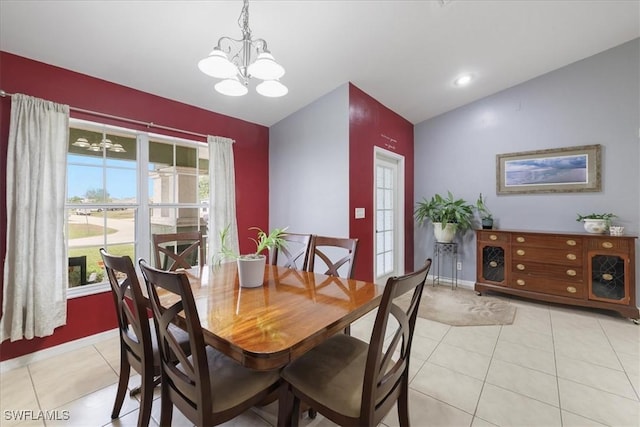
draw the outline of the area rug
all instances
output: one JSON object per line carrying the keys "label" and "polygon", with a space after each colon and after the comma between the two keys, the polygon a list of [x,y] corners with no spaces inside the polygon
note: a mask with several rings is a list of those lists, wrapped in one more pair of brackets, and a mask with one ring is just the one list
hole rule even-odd
{"label": "area rug", "polygon": [[[484,296],[479,296],[472,290],[461,288],[452,289],[448,286],[432,286],[428,281],[424,288],[418,316],[427,319],[454,326],[475,326],[512,324],[515,317],[516,307],[496,298]],[[396,304],[406,309],[410,303],[411,292],[396,299]]]}

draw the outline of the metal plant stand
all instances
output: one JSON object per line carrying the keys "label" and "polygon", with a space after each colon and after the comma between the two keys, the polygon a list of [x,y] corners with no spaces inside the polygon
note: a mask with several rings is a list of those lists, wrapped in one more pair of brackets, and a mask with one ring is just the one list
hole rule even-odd
{"label": "metal plant stand", "polygon": [[457,243],[448,243],[436,242],[434,246],[435,266],[435,276],[433,281],[433,285],[440,284],[442,264],[445,264],[443,258],[449,258],[451,267],[451,289],[457,288],[457,265],[458,247]]}

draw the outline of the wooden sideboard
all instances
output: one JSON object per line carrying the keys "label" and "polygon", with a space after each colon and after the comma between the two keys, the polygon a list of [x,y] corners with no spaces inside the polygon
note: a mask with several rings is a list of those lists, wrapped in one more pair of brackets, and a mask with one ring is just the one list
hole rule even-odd
{"label": "wooden sideboard", "polygon": [[613,310],[637,322],[640,317],[640,312],[636,304],[635,281],[635,236],[615,236],[579,233],[560,233],[512,230],[476,230],[477,244],[477,277],[474,289],[481,294],[486,291],[494,291],[551,302]]}

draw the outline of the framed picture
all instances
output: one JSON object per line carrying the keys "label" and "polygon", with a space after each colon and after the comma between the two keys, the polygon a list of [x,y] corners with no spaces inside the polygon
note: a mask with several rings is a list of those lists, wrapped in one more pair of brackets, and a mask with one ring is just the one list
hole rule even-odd
{"label": "framed picture", "polygon": [[535,151],[501,154],[496,155],[497,169],[497,194],[557,193],[562,192],[596,192],[601,191],[601,145],[588,145]]}

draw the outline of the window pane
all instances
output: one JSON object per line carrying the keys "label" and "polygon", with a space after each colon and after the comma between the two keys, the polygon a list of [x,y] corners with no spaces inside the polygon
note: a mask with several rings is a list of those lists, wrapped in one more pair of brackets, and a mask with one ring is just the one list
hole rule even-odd
{"label": "window pane", "polygon": [[149,160],[150,168],[152,164],[156,164],[157,167],[166,166],[173,166],[173,145],[158,142],[150,141],[149,144]]}
{"label": "window pane", "polygon": [[159,208],[150,208],[151,234],[162,233],[171,233],[204,230],[206,227],[206,223],[200,215],[200,208],[157,207]]}
{"label": "window pane", "polygon": [[111,133],[107,133],[104,141],[110,141],[111,146],[105,147],[108,166],[135,167],[135,163],[137,159],[137,145],[135,136],[129,135],[118,135]]}
{"label": "window pane", "polygon": [[192,147],[176,146],[176,160],[175,165],[180,167],[191,168],[195,169],[197,167],[197,163],[198,152],[196,148]]}
{"label": "window pane", "polygon": [[102,187],[102,177],[103,171],[101,167],[88,166],[84,166],[69,164],[67,169],[68,189],[68,203],[98,203],[102,201],[102,193],[100,190]]}
{"label": "window pane", "polygon": [[136,170],[107,168],[106,173],[106,178],[108,202],[113,203],[135,203],[137,199]]}
{"label": "window pane", "polygon": [[[135,244],[135,209],[127,209],[111,208],[105,212],[107,228],[106,242],[108,246],[126,244]],[[133,261],[136,257],[132,257]]]}

